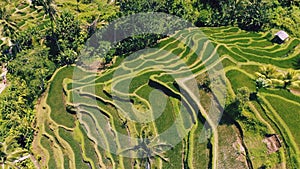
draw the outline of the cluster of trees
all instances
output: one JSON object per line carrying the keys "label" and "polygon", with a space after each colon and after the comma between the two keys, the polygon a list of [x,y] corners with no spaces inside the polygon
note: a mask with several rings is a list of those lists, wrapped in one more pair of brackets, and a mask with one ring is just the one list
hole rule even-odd
{"label": "cluster of trees", "polygon": [[299,0],[275,0],[271,5],[270,10],[269,8],[270,13],[269,18],[269,23],[270,27],[277,27],[285,30],[291,34],[296,35],[294,36],[300,37],[299,27],[300,17],[300,4]]}
{"label": "cluster of trees", "polygon": [[67,64],[73,63],[76,57],[76,52],[79,48],[79,41],[80,29],[73,15],[67,12],[65,12],[60,15],[58,15],[53,24],[49,23],[44,27],[37,26],[24,30],[15,30],[14,32],[10,31],[9,38],[13,46],[1,46],[1,63],[7,63],[9,73],[8,77],[9,85],[5,92],[0,95],[1,102],[0,107],[1,116],[0,117],[1,125],[0,138],[0,142],[4,141],[3,139],[13,135],[17,143],[21,148],[29,150],[32,142],[34,133],[33,124],[35,116],[34,106],[37,102],[38,97],[45,91],[48,81],[57,67]]}
{"label": "cluster of trees", "polygon": [[221,26],[234,25],[246,30],[256,31],[271,27],[276,27],[287,30],[292,34],[300,36],[297,30],[299,21],[299,8],[300,4],[298,0],[276,0],[272,1],[264,0],[190,0],[186,1],[176,0],[141,0],[137,1],[131,0],[116,0],[120,5],[120,11],[126,15],[139,12],[163,12],[181,17],[188,20],[197,26]]}
{"label": "cluster of trees", "polygon": [[[300,11],[299,7],[299,3],[297,0],[293,1],[279,0],[274,1],[260,0],[190,0],[186,1],[176,0],[141,0],[137,1],[133,0],[116,0],[117,4],[121,7],[117,17],[128,16],[142,12],[162,12],[176,16],[188,21],[196,26],[226,26],[231,25],[240,27],[241,29],[253,31],[258,31],[272,27],[283,28],[292,34],[297,35],[298,31],[288,28],[291,25],[298,26],[298,21],[291,19],[295,13],[295,11]],[[147,34],[142,33],[125,39],[120,42],[112,44],[113,41],[109,41],[112,47],[103,58],[107,63],[111,61],[113,56],[129,55],[131,53],[147,47],[151,47],[156,45],[157,41],[165,36],[161,34]],[[188,25],[180,26],[170,23],[166,24],[162,21],[165,24],[154,24],[157,30],[164,29],[178,30]],[[130,26],[126,25],[122,25],[121,31],[134,29]],[[289,20],[287,24],[282,24],[282,18]],[[281,17],[284,11],[286,17]],[[273,11],[279,9],[283,10],[275,12]],[[145,26],[139,22],[137,25]],[[146,16],[143,21],[147,21]],[[294,13],[290,12],[292,8]]]}
{"label": "cluster of trees", "polygon": [[[189,23],[184,20],[180,18],[176,17],[166,18],[167,15],[162,13],[151,14],[145,13],[133,15],[127,17],[123,17],[115,20],[95,33],[90,41],[87,42],[87,48],[85,48],[85,52],[91,57],[95,56],[95,58],[100,57],[107,63],[111,62],[114,56],[126,56],[130,54],[139,50],[144,49],[148,47],[152,47],[156,45],[159,39],[163,38],[170,34],[173,34],[176,30],[180,30],[189,27]],[[121,16],[126,16],[125,13],[120,13]]]}
{"label": "cluster of trees", "polygon": [[[197,26],[214,26],[237,25],[244,29],[256,31],[262,29],[267,20],[266,3],[259,0],[251,1],[239,1],[233,0],[227,1],[223,0],[221,1],[191,0],[187,1],[175,0],[141,0],[137,1],[133,0],[116,0],[116,4],[120,5],[120,10],[115,17],[129,16],[115,24],[103,28],[97,32],[98,36],[97,39],[101,41],[96,44],[89,45],[89,49],[85,49],[89,55],[102,57],[105,63],[111,62],[114,56],[126,56],[134,52],[148,47],[152,47],[156,45],[158,40],[173,32],[190,26],[185,20]],[[132,14],[142,13],[140,12],[161,12],[177,16],[178,18],[173,18],[169,21],[164,18],[160,19],[159,17],[150,18],[146,15],[141,14],[137,17],[133,16],[134,19],[131,18]],[[147,30],[158,30],[153,33],[144,33],[142,29]],[[95,27],[90,27],[89,34],[96,32]],[[102,35],[108,35],[109,33],[110,37],[102,37]],[[133,24],[127,24],[131,22],[130,19],[134,20]],[[152,23],[154,21],[160,22],[160,24]],[[175,23],[174,19],[179,20]],[[113,20],[118,18],[109,18]],[[125,35],[131,35],[126,38]]]}
{"label": "cluster of trees", "polygon": [[[2,48],[1,59],[2,63],[8,63],[8,70],[11,76],[8,78],[11,84],[8,90],[7,94],[1,95],[1,99],[6,101],[5,102],[1,102],[0,109],[2,113],[1,120],[10,120],[10,116],[13,114],[21,119],[27,114],[33,114],[32,112],[34,108],[35,101],[45,89],[47,85],[47,82],[57,67],[62,65],[74,63],[79,47],[80,42],[78,42],[80,31],[78,24],[76,23],[73,15],[66,12],[57,18],[54,31],[42,30],[37,27],[23,31],[19,31],[10,36],[11,40],[14,45],[9,47],[6,46]],[[5,130],[1,130],[3,134],[1,138],[5,138],[10,133]],[[6,129],[17,131],[14,127],[3,127]],[[16,121],[13,121],[18,127]],[[39,44],[44,41],[45,43]]]}
{"label": "cluster of trees", "polygon": [[138,12],[164,12],[169,14],[178,16],[188,20],[197,26],[216,26],[233,25],[237,25],[244,29],[256,31],[262,29],[267,20],[267,3],[261,0],[249,0],[244,1],[234,0],[192,0],[187,1],[173,0],[154,0],[150,1],[146,0],[137,1],[131,0],[119,0],[120,6],[120,10],[125,14],[130,14]]}
{"label": "cluster of trees", "polygon": [[0,142],[0,166],[2,166],[2,168],[23,168],[27,166],[29,168],[34,168],[33,164],[31,163],[28,165],[23,165],[21,158],[24,157],[25,154],[28,154],[28,151],[23,149],[19,147],[18,146],[14,138],[15,137],[10,136],[6,138],[4,142]]}
{"label": "cluster of trees", "polygon": [[261,67],[259,72],[256,72],[257,77],[256,83],[257,89],[271,87],[277,87],[285,89],[289,88],[291,86],[299,86],[300,83],[299,78],[298,72],[292,69],[288,69],[287,71],[279,71],[275,66],[271,65],[267,65]]}
{"label": "cluster of trees", "polygon": [[[7,67],[9,72],[7,79],[8,79],[9,85],[5,91],[0,95],[0,142],[5,143],[9,137],[14,143],[13,149],[18,150],[20,149],[30,151],[32,141],[34,136],[35,106],[41,94],[46,90],[48,82],[54,72],[58,67],[74,63],[77,56],[81,48],[88,36],[87,31],[81,27],[79,22],[76,18],[73,13],[66,11],[58,12],[54,7],[52,0],[43,0],[39,1],[33,1],[33,9],[37,5],[42,5],[44,10],[37,12],[44,13],[46,18],[51,19],[43,21],[41,26],[38,24],[22,30],[14,26],[14,22],[10,18],[9,12],[4,8],[0,8],[0,22],[7,24],[3,28],[4,30],[2,34],[10,42],[0,46],[0,63],[7,63]],[[1,159],[0,163],[3,165],[10,165],[9,160],[5,152],[1,150]],[[31,164],[25,162],[21,168],[28,168]]]}

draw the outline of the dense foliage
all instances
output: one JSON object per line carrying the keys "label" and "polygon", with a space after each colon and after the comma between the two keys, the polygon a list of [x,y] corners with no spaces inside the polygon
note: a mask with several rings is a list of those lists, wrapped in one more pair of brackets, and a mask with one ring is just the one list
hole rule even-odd
{"label": "dense foliage", "polygon": [[[244,30],[253,31],[267,30],[272,27],[283,29],[294,35],[300,36],[297,30],[300,17],[295,15],[300,11],[298,1],[285,1],[281,0],[277,1],[255,0],[244,0],[240,1],[236,0],[220,0],[222,1],[194,0],[183,1],[177,0],[141,0],[137,1],[133,0],[116,0],[120,6],[120,11],[118,16],[130,16],[130,15],[142,12],[161,12],[177,16],[186,20],[197,26],[237,26]],[[113,55],[127,55],[134,51],[153,46],[156,44],[157,40],[166,36],[159,36],[156,34],[140,34],[139,36],[134,36],[117,43],[114,49],[105,56],[106,61],[110,62]],[[170,27],[165,27],[161,25],[155,25],[158,26],[162,26],[158,29],[165,29],[174,28],[172,24],[167,25]],[[121,28],[126,31],[132,27],[124,25],[126,26]]]}
{"label": "dense foliage", "polygon": [[216,26],[237,25],[244,30],[256,31],[273,27],[284,29],[295,35],[299,36],[297,31],[299,19],[299,1],[274,0],[276,1],[259,0],[195,0],[182,1],[178,0],[141,0],[137,1],[133,0],[119,0],[121,13],[126,15],[141,12],[163,12],[181,17],[188,20],[197,26]]}
{"label": "dense foliage", "polygon": [[[2,27],[0,34],[0,65],[7,65],[8,73],[8,86],[0,96],[0,143],[6,142],[5,138],[11,138],[14,142],[14,148],[30,150],[34,135],[35,129],[35,106],[38,102],[38,99],[47,88],[48,82],[56,69],[61,66],[73,64],[86,40],[88,36],[88,32],[86,22],[92,19],[85,17],[79,21],[73,9],[59,11],[53,0],[36,0],[29,6],[28,2],[19,3],[14,1],[10,3],[6,2],[0,2],[1,7],[0,12],[0,20]],[[14,8],[21,8],[18,10],[24,10],[23,15],[29,15],[25,20],[22,28],[17,26],[21,23],[16,18]],[[30,160],[22,161],[22,168],[30,168]],[[110,14],[103,16],[107,19]],[[36,14],[38,18],[33,18]],[[93,4],[93,2],[84,2],[89,3]]]}

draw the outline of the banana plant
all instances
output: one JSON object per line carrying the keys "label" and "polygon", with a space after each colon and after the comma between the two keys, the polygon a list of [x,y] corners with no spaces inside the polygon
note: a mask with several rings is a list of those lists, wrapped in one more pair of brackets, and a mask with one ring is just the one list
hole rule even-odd
{"label": "banana plant", "polygon": [[271,65],[268,65],[264,66],[260,67],[260,68],[259,72],[254,73],[259,77],[261,78],[270,79],[277,78],[279,74],[275,66]]}
{"label": "banana plant", "polygon": [[0,143],[0,166],[3,168],[1,169],[19,168],[16,166],[16,162],[21,158],[28,153],[28,151],[17,147],[15,138],[12,136],[8,136],[3,143]]}
{"label": "banana plant", "polygon": [[282,79],[284,83],[283,88],[286,89],[294,83],[294,82],[299,81],[299,77],[297,72],[295,70],[291,69],[290,68],[287,72],[283,73]]}

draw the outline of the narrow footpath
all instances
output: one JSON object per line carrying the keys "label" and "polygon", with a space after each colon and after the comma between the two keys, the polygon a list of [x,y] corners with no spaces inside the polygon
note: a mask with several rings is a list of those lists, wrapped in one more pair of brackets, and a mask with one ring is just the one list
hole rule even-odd
{"label": "narrow footpath", "polygon": [[[4,83],[4,79],[2,79],[2,83],[0,85],[0,94],[3,92],[7,85],[7,84]],[[5,77],[6,80],[6,76],[6,75],[8,71],[6,70],[8,69],[4,68],[3,67],[2,72],[0,76],[0,78],[1,78]]]}

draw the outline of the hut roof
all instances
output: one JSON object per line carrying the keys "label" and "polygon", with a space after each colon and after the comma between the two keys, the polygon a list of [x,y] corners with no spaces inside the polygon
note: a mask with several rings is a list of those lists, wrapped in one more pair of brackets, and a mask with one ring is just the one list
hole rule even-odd
{"label": "hut roof", "polygon": [[289,36],[285,31],[281,30],[275,34],[277,36],[283,41],[287,39]]}

